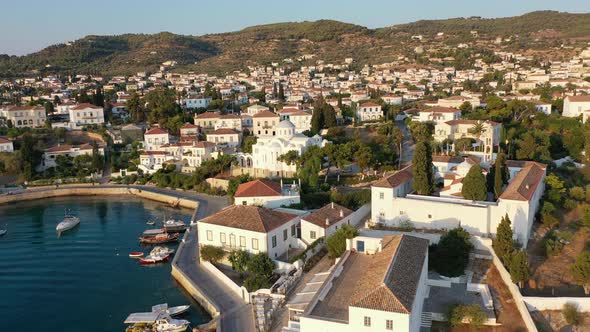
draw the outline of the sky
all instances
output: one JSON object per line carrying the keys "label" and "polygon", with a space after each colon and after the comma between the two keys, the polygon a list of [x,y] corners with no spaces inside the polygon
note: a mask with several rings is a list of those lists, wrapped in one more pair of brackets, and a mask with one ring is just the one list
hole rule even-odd
{"label": "sky", "polygon": [[492,17],[514,16],[537,10],[554,10],[581,13],[590,12],[590,0],[373,0],[298,0],[294,1],[268,0],[95,0],[2,0],[0,26],[0,54],[21,55],[31,53],[53,44],[77,39],[89,35],[107,35],[127,33],[154,33],[165,31],[188,35],[198,35],[234,31],[253,25],[272,23],[325,19],[332,19],[361,25],[372,28],[381,27],[424,19],[436,19],[473,16]]}

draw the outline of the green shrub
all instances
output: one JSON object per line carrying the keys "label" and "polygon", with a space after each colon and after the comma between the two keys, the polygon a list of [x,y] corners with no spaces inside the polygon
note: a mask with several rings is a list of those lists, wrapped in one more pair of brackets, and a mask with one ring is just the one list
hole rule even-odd
{"label": "green shrub", "polygon": [[346,240],[351,239],[358,235],[358,231],[353,227],[348,225],[344,225],[343,227],[339,229],[327,239],[326,244],[327,249],[330,257],[335,258],[340,257],[346,250]]}
{"label": "green shrub", "polygon": [[203,245],[200,249],[201,258],[206,261],[210,262],[211,263],[216,263],[220,261],[225,256],[225,252],[222,248],[210,245]]}
{"label": "green shrub", "polygon": [[248,262],[250,259],[250,254],[244,250],[232,250],[229,255],[228,259],[232,265],[234,271],[242,273],[246,271],[246,267]]}
{"label": "green shrub", "polygon": [[578,202],[572,199],[565,199],[563,206],[566,210],[571,210],[575,209],[578,205]]}
{"label": "green shrub", "polygon": [[578,311],[577,305],[571,303],[567,303],[563,305],[562,312],[563,316],[565,320],[568,324],[576,326],[581,324],[583,321],[583,317]]}
{"label": "green shrub", "polygon": [[429,260],[429,264],[434,270],[442,275],[449,277],[457,277],[463,275],[465,269],[469,260],[469,252],[473,249],[473,245],[470,241],[470,236],[468,232],[459,226],[441,237],[439,243],[430,246]]}
{"label": "green shrub", "polygon": [[559,225],[559,221],[556,217],[551,214],[547,213],[543,213],[545,214],[542,214],[541,218],[543,225],[547,227],[548,228],[553,228]]}
{"label": "green shrub", "polygon": [[487,316],[480,306],[476,304],[470,305],[454,305],[450,307],[447,314],[447,318],[449,322],[452,327],[456,327],[462,324],[465,318],[474,329],[481,328],[487,319]]}
{"label": "green shrub", "polygon": [[259,276],[263,277],[268,280],[273,276],[274,272],[275,265],[273,260],[265,253],[257,253],[259,254],[252,255],[246,264],[246,270],[250,273]]}
{"label": "green shrub", "polygon": [[248,277],[244,282],[244,287],[250,292],[265,288],[270,288],[271,286],[269,279],[266,278],[260,275],[255,275]]}
{"label": "green shrub", "polygon": [[585,200],[586,194],[583,188],[578,186],[575,186],[569,189],[569,196],[573,199],[579,201]]}

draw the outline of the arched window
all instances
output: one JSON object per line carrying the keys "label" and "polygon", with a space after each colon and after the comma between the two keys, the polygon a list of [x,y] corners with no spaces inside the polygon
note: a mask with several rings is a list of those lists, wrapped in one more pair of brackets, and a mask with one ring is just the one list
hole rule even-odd
{"label": "arched window", "polygon": [[18,126],[22,125],[22,121],[20,120],[18,120],[17,123]]}

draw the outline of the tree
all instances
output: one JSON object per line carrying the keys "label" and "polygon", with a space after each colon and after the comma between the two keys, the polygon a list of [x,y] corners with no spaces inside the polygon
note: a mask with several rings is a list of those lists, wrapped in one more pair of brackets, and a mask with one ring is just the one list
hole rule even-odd
{"label": "tree", "polygon": [[265,253],[261,252],[251,256],[246,264],[246,268],[248,272],[258,276],[261,276],[268,280],[273,276],[274,272],[275,265],[272,259]]}
{"label": "tree", "polygon": [[176,94],[174,90],[160,87],[147,93],[143,98],[146,106],[150,111],[149,120],[154,123],[157,122],[161,127],[166,128],[166,123],[169,118],[175,116],[179,110],[176,106]]}
{"label": "tree", "polygon": [[462,324],[465,318],[473,328],[477,329],[483,326],[483,325],[487,319],[487,315],[485,313],[478,304],[474,304],[470,305],[457,305],[451,306],[447,315],[447,319],[452,327],[457,327]]}
{"label": "tree", "polygon": [[266,288],[270,288],[271,286],[270,281],[262,276],[258,275],[254,275],[247,278],[244,282],[244,286],[249,292],[253,292],[260,289]]}
{"label": "tree", "polygon": [[278,99],[282,101],[286,100],[285,99],[284,88],[282,84],[283,83],[279,83],[278,95]]}
{"label": "tree", "polygon": [[92,158],[92,162],[91,167],[93,171],[97,172],[103,169],[104,165],[104,161],[103,157],[99,152],[99,150],[98,145],[96,141],[92,141],[92,153],[93,151]]}
{"label": "tree", "polygon": [[316,134],[320,132],[320,130],[323,128],[324,122],[322,109],[314,108],[312,115],[311,124],[311,130],[312,134]]}
{"label": "tree", "polygon": [[565,303],[562,308],[562,314],[566,322],[571,325],[576,326],[580,325],[583,321],[584,320],[584,316],[579,313],[578,309],[577,304],[573,303]]}
{"label": "tree", "polygon": [[513,231],[512,232],[511,221],[507,214],[501,219],[501,221],[497,228],[497,232],[495,237],[492,242],[492,246],[496,254],[505,265],[510,258],[514,250]]}
{"label": "tree", "polygon": [[575,283],[583,287],[586,295],[590,294],[590,251],[582,251],[576,258],[575,263],[571,267],[571,273]]}
{"label": "tree", "polygon": [[513,253],[509,261],[509,271],[513,282],[518,284],[522,288],[524,282],[529,280],[530,274],[528,263],[528,256],[525,250],[519,250]]}
{"label": "tree", "polygon": [[216,263],[221,260],[225,256],[225,252],[222,248],[210,245],[203,245],[200,249],[200,254],[202,259],[211,263]]}
{"label": "tree", "polygon": [[430,145],[424,141],[419,141],[415,147],[415,152],[412,163],[412,167],[414,175],[413,186],[414,190],[420,195],[429,195],[433,189],[433,170],[432,155]]}
{"label": "tree", "polygon": [[371,163],[373,159],[373,153],[371,149],[365,144],[361,144],[358,150],[355,152],[354,157],[357,163],[361,170],[362,171],[364,171]]}
{"label": "tree", "polygon": [[482,201],[486,200],[487,196],[486,183],[485,177],[479,164],[476,164],[471,167],[469,171],[463,180],[462,191],[462,196],[466,199],[476,201]]}
{"label": "tree", "polygon": [[466,101],[460,105],[459,110],[461,110],[464,115],[466,113],[473,110],[472,104],[470,102]]}
{"label": "tree", "polygon": [[128,110],[131,116],[133,121],[137,123],[145,121],[145,113],[143,109],[141,101],[139,96],[136,92],[132,92],[130,96],[130,97],[126,103]]}
{"label": "tree", "polygon": [[46,114],[47,115],[51,114],[55,112],[54,104],[53,103],[48,101],[49,102],[45,102],[44,106]]}
{"label": "tree", "polygon": [[434,270],[443,275],[449,277],[457,277],[463,275],[464,271],[467,266],[469,259],[469,252],[473,249],[473,245],[470,241],[470,236],[468,232],[459,226],[458,228],[453,229],[441,237],[438,244],[431,245],[429,257],[429,266],[433,266]]}
{"label": "tree", "polygon": [[329,237],[326,241],[326,246],[328,250],[329,257],[333,258],[337,258],[341,256],[346,250],[346,240],[351,239],[358,235],[358,231],[353,227],[349,225],[345,225],[339,229]]}
{"label": "tree", "polygon": [[506,165],[506,157],[502,151],[500,151],[497,156],[496,161],[494,167],[494,192],[497,198],[503,193],[503,188],[504,184],[506,184],[509,179],[509,171]]}
{"label": "tree", "polygon": [[232,264],[232,268],[237,272],[242,273],[246,271],[248,261],[250,260],[250,255],[247,251],[243,250],[235,250],[231,251],[228,257],[229,262]]}

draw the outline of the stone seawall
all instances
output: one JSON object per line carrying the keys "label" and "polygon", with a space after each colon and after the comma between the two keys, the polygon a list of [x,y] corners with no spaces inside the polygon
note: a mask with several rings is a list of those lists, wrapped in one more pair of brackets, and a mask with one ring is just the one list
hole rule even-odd
{"label": "stone seawall", "polygon": [[90,187],[71,187],[63,186],[63,187],[47,189],[46,190],[37,188],[33,190],[7,195],[0,196],[0,204],[30,200],[42,199],[46,198],[68,196],[93,196],[116,195],[131,195],[167,204],[171,206],[193,209],[199,208],[199,202],[195,200],[180,198],[171,195],[153,192],[148,189],[144,189],[121,187],[102,187],[98,186]]}

